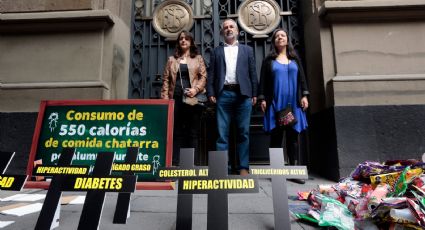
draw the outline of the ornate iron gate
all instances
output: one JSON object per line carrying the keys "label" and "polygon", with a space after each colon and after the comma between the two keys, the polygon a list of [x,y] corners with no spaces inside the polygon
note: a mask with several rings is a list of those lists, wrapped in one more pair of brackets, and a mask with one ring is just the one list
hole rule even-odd
{"label": "ornate iron gate", "polygon": [[[161,76],[168,56],[173,54],[175,46],[175,39],[167,38],[167,32],[173,32],[173,26],[166,23],[181,23],[170,21],[170,16],[175,17],[180,6],[180,11],[188,10],[175,20],[185,20],[186,14],[192,14],[193,26],[189,27],[195,39],[195,41],[208,67],[211,50],[220,44],[221,40],[219,27],[222,20],[226,18],[231,18],[239,22],[239,42],[249,45],[254,48],[256,60],[258,76],[263,58],[268,53],[270,46],[270,36],[275,26],[287,29],[293,45],[302,57],[303,52],[302,37],[302,24],[299,19],[300,12],[299,1],[295,0],[187,0],[133,0],[131,61],[129,81],[129,98],[139,98],[150,99],[159,98],[161,86]],[[252,116],[252,135],[263,135],[261,130],[262,116],[257,107]],[[255,152],[258,160],[268,159],[267,147],[259,149],[258,145],[252,147],[251,152]],[[162,32],[155,20],[159,17],[167,17],[167,22],[162,26],[166,28]],[[264,138],[264,145],[268,145],[268,141]]]}

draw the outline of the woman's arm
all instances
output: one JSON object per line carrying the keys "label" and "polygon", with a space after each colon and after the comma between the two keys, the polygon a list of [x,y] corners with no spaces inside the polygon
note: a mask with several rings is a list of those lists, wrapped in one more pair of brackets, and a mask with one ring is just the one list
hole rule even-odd
{"label": "woman's arm", "polygon": [[171,67],[172,61],[170,56],[167,61],[167,63],[164,69],[164,71],[162,77],[162,83],[163,81],[161,92],[161,98],[164,99],[169,99],[169,84]]}

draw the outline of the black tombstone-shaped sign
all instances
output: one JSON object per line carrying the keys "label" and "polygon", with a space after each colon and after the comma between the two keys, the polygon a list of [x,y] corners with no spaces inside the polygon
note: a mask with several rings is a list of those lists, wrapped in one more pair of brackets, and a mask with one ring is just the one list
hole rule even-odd
{"label": "black tombstone-shaped sign", "polygon": [[[62,185],[64,179],[61,175],[57,175],[52,178],[50,186],[47,192],[45,200],[35,227],[36,230],[51,229],[56,211],[62,194],[61,187],[61,183]],[[75,148],[64,148],[60,157],[57,164],[58,167],[68,166],[71,164],[72,160],[75,150]],[[39,170],[33,170],[36,172]]]}
{"label": "black tombstone-shaped sign", "polygon": [[209,151],[209,164],[208,177],[203,177],[183,178],[179,179],[179,194],[208,194],[208,204],[207,225],[207,229],[212,230],[228,230],[228,193],[258,193],[259,190],[257,177],[249,176],[227,176],[228,168],[228,155],[227,151]]}
{"label": "black tombstone-shaped sign", "polygon": [[[106,193],[101,190],[93,190],[87,192],[80,219],[78,229],[98,229],[99,224],[104,202]],[[97,177],[101,177],[110,174],[113,161],[114,153],[110,152],[100,152],[97,157],[93,171],[92,176]],[[134,181],[134,187],[136,182]]]}
{"label": "black tombstone-shaped sign", "polygon": [[[143,164],[136,164],[139,148],[135,147],[127,147],[127,153],[125,157],[125,162],[120,164],[114,164],[112,171],[115,172],[121,172],[125,175],[134,175],[135,172],[142,173],[148,173],[152,171],[151,165]],[[127,220],[127,216],[130,208],[130,203],[131,193],[127,192],[128,193],[119,193],[118,196],[117,203],[114,215],[113,222],[115,224],[125,224]]]}
{"label": "black tombstone-shaped sign", "polygon": [[5,174],[6,171],[9,165],[15,154],[14,152],[0,152],[0,187],[1,190],[5,190],[20,191],[22,188],[27,178],[27,175],[13,175]]}
{"label": "black tombstone-shaped sign", "polygon": [[[36,225],[35,229],[51,229],[54,217],[63,190],[64,191],[87,191],[86,197],[79,223],[78,229],[98,229],[105,196],[105,192],[134,192],[136,180],[136,176],[110,176],[111,168],[114,156],[114,152],[98,152],[95,164],[93,171],[92,176],[88,176],[75,173],[71,173],[74,175],[55,175],[52,180]],[[73,148],[64,148],[57,165],[56,168],[73,167],[70,166],[75,149]]]}
{"label": "black tombstone-shaped sign", "polygon": [[[188,178],[195,177],[208,176],[208,166],[194,166],[194,148],[181,148],[180,151],[180,167],[174,167],[160,168],[158,174],[161,180],[175,179]],[[192,229],[192,220],[193,198],[193,194],[181,194],[179,189],[178,193],[176,223],[176,230],[187,230]]]}
{"label": "black tombstone-shaped sign", "polygon": [[286,184],[286,179],[307,179],[308,177],[307,170],[306,166],[284,166],[284,156],[282,148],[269,148],[270,160],[270,166],[253,166],[250,168],[250,172],[252,175],[256,175],[260,178],[271,178],[272,182],[272,190],[273,202],[274,214],[275,230],[287,230],[291,228],[290,224],[288,202],[288,198]]}

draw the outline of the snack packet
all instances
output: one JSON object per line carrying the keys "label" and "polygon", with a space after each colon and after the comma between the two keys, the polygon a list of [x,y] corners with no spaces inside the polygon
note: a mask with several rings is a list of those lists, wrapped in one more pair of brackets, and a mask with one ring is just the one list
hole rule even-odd
{"label": "snack packet", "polygon": [[354,229],[354,221],[351,212],[340,202],[336,200],[329,197],[322,196],[322,202],[321,213],[319,221],[319,226],[332,226],[336,227],[341,230],[350,230]]}

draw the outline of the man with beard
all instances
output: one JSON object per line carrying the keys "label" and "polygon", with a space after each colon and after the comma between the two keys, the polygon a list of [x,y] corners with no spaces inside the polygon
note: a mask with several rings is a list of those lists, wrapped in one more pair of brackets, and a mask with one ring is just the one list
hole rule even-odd
{"label": "man with beard", "polygon": [[238,32],[239,34],[237,23],[231,19],[225,19],[222,24],[221,29],[221,34],[224,39],[224,45],[215,48],[211,54],[207,85],[207,94],[210,102],[217,104],[217,123],[219,136],[216,145],[216,151],[228,151],[229,141],[229,132],[231,120],[234,119],[237,128],[236,147],[236,151],[239,156],[239,169],[240,175],[247,175],[249,171],[249,129],[252,107],[257,101],[257,87],[258,82],[256,70],[256,64],[252,47],[238,43]]}

